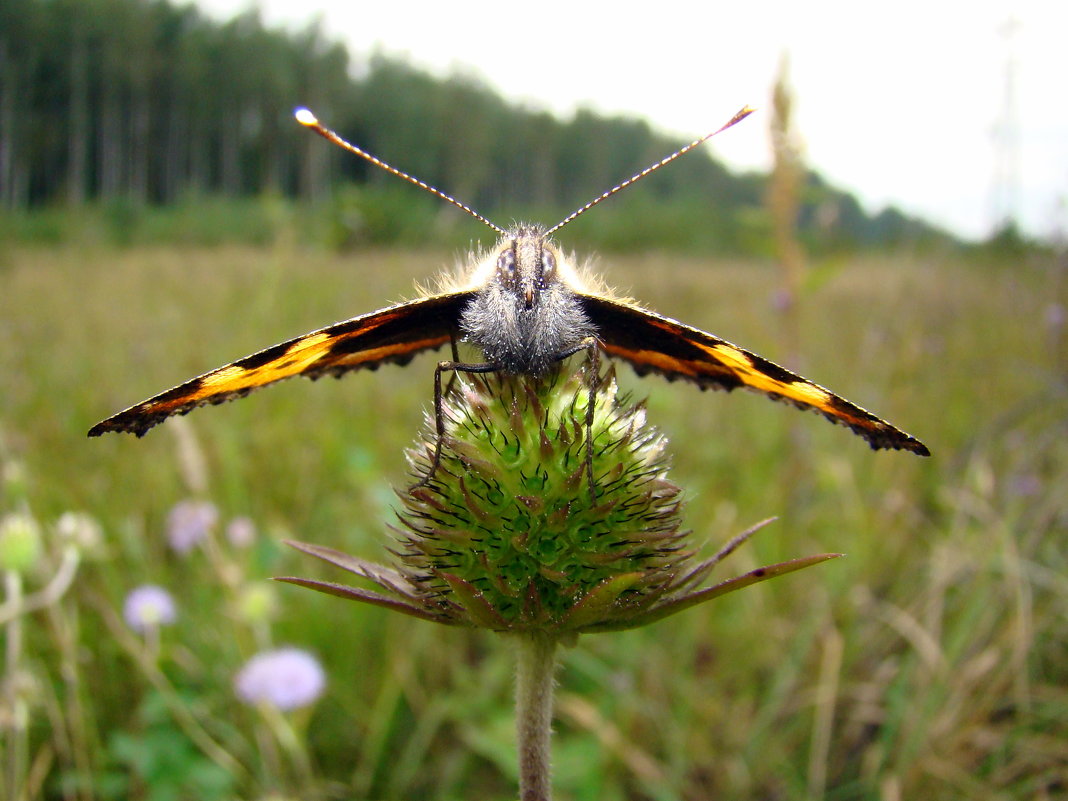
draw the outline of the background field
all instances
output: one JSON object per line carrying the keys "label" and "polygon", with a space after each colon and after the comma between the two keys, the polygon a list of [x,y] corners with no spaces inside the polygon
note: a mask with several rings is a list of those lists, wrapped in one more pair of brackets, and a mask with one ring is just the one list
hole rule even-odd
{"label": "background field", "polygon": [[[824,264],[799,302],[801,341],[785,343],[775,303],[779,276],[767,264],[652,256],[614,257],[601,264],[613,283],[651,306],[775,359],[798,351],[802,373],[895,422],[930,445],[933,458],[871,451],[847,430],[751,394],[722,395],[619,372],[674,443],[675,479],[689,493],[688,523],[710,548],[766,515],[782,518],[724,565],[724,577],[766,562],[823,551],[844,551],[848,557],[745,592],[643,631],[583,638],[563,656],[555,748],[560,799],[941,798],[1053,798],[1068,795],[1068,583],[1063,542],[1068,455],[1063,284],[1053,262],[991,262],[901,254]],[[101,527],[102,541],[82,548],[80,569],[64,597],[22,620],[22,654],[10,647],[6,676],[9,706],[29,722],[7,730],[8,781],[23,760],[26,798],[232,798],[506,799],[513,791],[509,645],[493,635],[443,629],[266,581],[273,574],[338,578],[279,544],[289,536],[384,560],[393,487],[405,483],[403,455],[430,401],[432,357],[335,382],[293,381],[134,437],[85,438],[91,423],[150,394],[266,345],[399,299],[454,259],[446,252],[363,251],[345,256],[278,245],[260,248],[26,248],[0,255],[0,455],[6,469],[2,512],[29,510],[45,532],[46,553],[24,583],[28,593],[46,584],[61,562],[60,514],[85,511]],[[269,643],[292,643],[316,653],[328,670],[329,690],[316,707],[290,719],[262,715],[234,699],[232,677],[245,659]],[[146,643],[121,623],[123,597],[143,582],[160,584],[176,596],[180,619]],[[221,522],[209,544],[181,557],[166,545],[166,518],[173,505],[194,496],[218,506]],[[260,534],[254,547],[235,550],[220,533],[237,516],[250,516]],[[277,603],[273,617],[248,614],[249,587],[268,587]]]}

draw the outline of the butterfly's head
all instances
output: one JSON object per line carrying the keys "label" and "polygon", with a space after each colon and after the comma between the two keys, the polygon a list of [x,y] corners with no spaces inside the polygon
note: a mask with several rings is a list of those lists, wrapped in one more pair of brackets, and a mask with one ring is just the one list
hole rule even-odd
{"label": "butterfly's head", "polygon": [[537,303],[542,291],[558,280],[559,253],[542,226],[519,226],[509,231],[499,240],[494,280],[499,286],[518,300],[520,308],[531,310]]}
{"label": "butterfly's head", "polygon": [[480,281],[472,299],[462,310],[460,324],[464,339],[482,349],[485,361],[505,373],[541,375],[593,334],[594,330],[569,283],[570,269],[543,227],[521,225],[508,230],[489,253],[478,270]]}

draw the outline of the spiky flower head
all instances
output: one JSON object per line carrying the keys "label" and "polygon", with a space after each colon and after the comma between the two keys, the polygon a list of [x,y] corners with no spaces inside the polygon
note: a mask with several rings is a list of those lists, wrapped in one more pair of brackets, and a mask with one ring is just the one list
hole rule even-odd
{"label": "spiky flower head", "polygon": [[711,559],[697,562],[681,528],[680,489],[668,479],[667,439],[647,422],[645,408],[620,396],[613,373],[591,374],[589,364],[573,373],[557,370],[544,377],[456,373],[441,403],[445,432],[438,460],[436,417],[428,414],[421,438],[407,454],[417,484],[397,491],[402,504],[394,534],[394,567],[379,566],[321,546],[293,543],[298,548],[374,582],[383,593],[301,578],[281,579],[335,595],[381,605],[436,622],[483,627],[501,631],[543,631],[563,634],[624,629],[647,623],[726,592],[832,557],[826,554],[767,567],[712,587],[698,588],[714,565],[755,529],[732,542]]}
{"label": "spiky flower head", "polygon": [[[443,408],[449,427],[440,463],[432,473],[434,440],[429,427],[421,444],[408,455],[417,477],[431,476],[426,485],[402,494],[399,558],[406,572],[425,594],[459,602],[481,624],[497,629],[575,629],[591,621],[588,607],[641,605],[667,585],[688,554],[681,545],[679,488],[667,479],[666,439],[646,422],[645,408],[619,403],[613,374],[604,377],[594,392],[583,372],[540,379],[503,375],[459,377]],[[587,415],[592,397],[592,421]]]}

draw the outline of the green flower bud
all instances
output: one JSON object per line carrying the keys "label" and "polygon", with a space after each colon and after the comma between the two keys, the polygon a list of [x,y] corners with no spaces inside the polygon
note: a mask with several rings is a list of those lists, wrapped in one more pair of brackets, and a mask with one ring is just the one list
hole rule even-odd
{"label": "green flower bud", "polygon": [[277,607],[277,596],[272,587],[261,584],[253,584],[245,587],[240,591],[236,600],[235,611],[239,618],[251,623],[268,621],[274,617]]}
{"label": "green flower bud", "polygon": [[[680,490],[667,479],[666,439],[646,422],[644,408],[620,401],[613,373],[604,377],[593,395],[593,421],[587,432],[587,410],[591,396],[585,372],[543,377],[457,374],[453,390],[443,399],[447,433],[439,465],[432,467],[436,433],[432,420],[427,420],[421,445],[407,454],[415,475],[427,484],[400,496],[402,503],[399,558],[406,572],[425,595],[440,598],[443,612],[459,604],[475,623],[497,629],[576,629],[590,621],[593,608],[642,606],[642,598],[668,582],[688,553],[680,547]],[[593,487],[589,486],[587,435],[592,436]]]}
{"label": "green flower bud", "polygon": [[41,555],[42,545],[40,528],[35,519],[27,513],[16,513],[5,516],[0,522],[0,570],[26,573],[34,567]]}

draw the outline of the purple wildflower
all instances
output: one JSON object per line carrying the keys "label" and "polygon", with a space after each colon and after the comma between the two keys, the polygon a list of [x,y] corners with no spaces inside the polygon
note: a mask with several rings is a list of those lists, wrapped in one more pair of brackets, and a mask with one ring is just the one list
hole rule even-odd
{"label": "purple wildflower", "polygon": [[795,303],[795,299],[792,293],[788,289],[780,288],[771,294],[770,304],[773,310],[779,313],[785,313],[791,310]]}
{"label": "purple wildflower", "polygon": [[284,711],[310,705],[321,695],[325,686],[325,675],[319,663],[309,652],[289,647],[259,653],[247,662],[235,678],[235,689],[238,696],[248,704],[266,703]]}
{"label": "purple wildflower", "polygon": [[185,500],[175,504],[168,515],[167,528],[168,541],[173,550],[180,554],[187,553],[205,538],[218,519],[218,512],[214,505],[206,501]]}
{"label": "purple wildflower", "polygon": [[1050,330],[1055,332],[1063,328],[1068,318],[1068,311],[1063,304],[1057,303],[1052,303],[1047,306],[1045,314],[1045,321],[1047,326]]}
{"label": "purple wildflower", "polygon": [[232,519],[226,527],[226,536],[231,545],[237,548],[246,548],[250,546],[254,543],[256,535],[256,530],[253,521],[247,517],[243,516]]}
{"label": "purple wildflower", "polygon": [[173,623],[177,616],[175,604],[170,594],[164,589],[155,585],[143,585],[134,589],[127,595],[124,605],[124,617],[128,625],[136,631],[141,633],[160,626]]}

